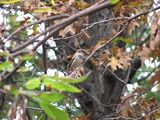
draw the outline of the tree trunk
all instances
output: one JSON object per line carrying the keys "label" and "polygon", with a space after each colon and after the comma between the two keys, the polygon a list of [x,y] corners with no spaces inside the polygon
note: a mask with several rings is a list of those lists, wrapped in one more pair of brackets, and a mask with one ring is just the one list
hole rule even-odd
{"label": "tree trunk", "polygon": [[[85,70],[89,71],[93,71],[89,78],[85,81],[81,83],[77,84],[77,86],[83,91],[79,94],[74,94],[76,98],[82,107],[83,112],[87,115],[91,113],[89,120],[103,120],[112,117],[118,113],[116,107],[117,109],[117,104],[120,103],[120,98],[122,94],[124,86],[124,84],[119,80],[116,78],[118,77],[124,81],[126,80],[126,74],[123,69],[118,69],[118,70],[114,72],[114,74],[103,66],[101,66],[97,69],[89,60],[85,65]],[[110,22],[106,22],[108,23],[103,23],[96,25],[88,30],[87,34],[90,36],[91,40],[85,40],[85,38],[83,38],[79,37],[77,40],[83,39],[83,43],[79,42],[82,49],[90,49],[97,44],[97,42],[105,38],[109,38],[108,39],[112,37],[112,31],[114,27],[114,23]],[[74,53],[72,49],[70,48],[74,46],[73,43],[74,40],[66,40],[65,43],[59,42],[61,41],[56,41],[56,45],[59,46],[63,46],[58,48],[57,52],[61,51],[61,54],[57,53],[60,57],[58,59],[62,58],[65,55],[70,55]],[[104,9],[89,16],[89,24],[99,21],[107,20],[111,15],[112,9]],[[119,41],[117,45],[117,46],[122,47],[124,48],[125,46],[124,42]],[[109,45],[102,49],[109,49],[111,45]],[[123,32],[122,36],[124,37],[125,35]]]}
{"label": "tree trunk", "polygon": [[[103,116],[107,117],[112,116],[112,118],[115,113],[116,115],[116,106],[120,101],[120,97],[122,93],[123,85],[120,81],[116,79],[114,75],[113,75],[102,66],[97,70],[89,61],[85,67],[88,67],[86,68],[92,71],[92,72],[91,76],[84,82],[78,85],[81,88],[83,92],[80,94],[76,94],[76,96],[83,109],[84,113],[87,115],[91,113],[91,117],[88,119],[94,120],[103,119]],[[108,23],[103,23],[95,26],[88,31],[90,31],[90,35],[92,39],[86,45],[85,43],[85,48],[89,48],[94,45],[99,41],[97,40],[101,40],[105,38],[110,38],[112,34],[113,25],[114,24],[110,22]],[[111,15],[111,10],[107,9],[105,9],[92,15],[91,14],[89,18],[90,23],[105,20]],[[117,70],[115,74],[122,79],[126,78],[125,77],[123,70]],[[107,49],[110,46],[106,46]]]}

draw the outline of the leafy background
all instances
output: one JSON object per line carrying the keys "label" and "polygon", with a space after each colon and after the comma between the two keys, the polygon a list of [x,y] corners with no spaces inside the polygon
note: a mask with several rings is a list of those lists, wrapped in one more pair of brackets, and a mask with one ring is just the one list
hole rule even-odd
{"label": "leafy background", "polygon": [[[21,0],[0,0],[0,8],[3,15],[0,31],[1,42],[0,49],[0,116],[1,120],[10,119],[30,120],[34,119],[67,120],[71,119],[75,120],[100,119],[142,119],[155,120],[160,118],[160,84],[159,61],[160,55],[159,50],[160,37],[159,34],[160,30],[159,3],[158,1],[148,1],[118,0],[102,1],[66,0],[29,0],[25,1]],[[85,56],[85,64],[76,73],[80,78],[68,77],[66,67],[73,54],[80,48],[85,49],[89,54]],[[92,14],[96,12],[101,13],[105,19],[101,20],[99,15],[95,22],[95,17],[92,18]],[[107,25],[105,29],[98,30],[103,26]],[[94,73],[102,73],[99,77]],[[103,82],[101,78],[104,78],[107,77]],[[108,98],[104,95],[110,94]],[[110,89],[105,84],[110,85]],[[107,90],[102,95],[103,90]],[[117,94],[117,96],[112,96]]]}

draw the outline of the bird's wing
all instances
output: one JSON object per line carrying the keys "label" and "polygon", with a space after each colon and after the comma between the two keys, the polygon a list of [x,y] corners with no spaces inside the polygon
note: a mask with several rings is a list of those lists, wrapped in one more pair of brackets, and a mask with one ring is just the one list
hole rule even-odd
{"label": "bird's wing", "polygon": [[68,75],[71,70],[70,67],[71,69],[71,65],[73,61],[75,58],[73,56],[72,58],[67,66],[67,74],[68,72]]}

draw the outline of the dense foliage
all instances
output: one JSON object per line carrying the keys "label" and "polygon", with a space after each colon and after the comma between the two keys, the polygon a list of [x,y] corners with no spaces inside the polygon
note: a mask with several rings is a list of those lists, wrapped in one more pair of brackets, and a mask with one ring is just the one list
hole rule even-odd
{"label": "dense foliage", "polygon": [[[32,119],[41,120],[78,120],[97,119],[101,120],[110,119],[137,119],[155,120],[160,118],[160,38],[160,25],[159,2],[155,0],[154,2],[149,0],[111,0],[107,1],[77,0],[0,0],[0,12],[2,13],[0,27],[0,115],[0,119],[4,119],[34,120]],[[86,52],[84,62],[70,76],[67,72],[67,66],[74,53],[79,49],[84,49]],[[100,83],[104,85],[100,87]],[[96,106],[97,103],[101,106]],[[108,84],[111,88],[107,87]]]}

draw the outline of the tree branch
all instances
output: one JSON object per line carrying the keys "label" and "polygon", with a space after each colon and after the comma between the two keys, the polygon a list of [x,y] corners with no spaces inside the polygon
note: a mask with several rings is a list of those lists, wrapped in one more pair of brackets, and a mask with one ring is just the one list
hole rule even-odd
{"label": "tree branch", "polygon": [[20,28],[15,31],[10,35],[6,38],[5,43],[9,40],[16,34],[20,31],[35,24],[39,24],[39,23],[51,20],[56,20],[57,19],[69,17],[69,15],[64,15],[66,14],[62,15],[53,16],[49,18],[44,19],[34,22],[30,24],[28,24]]}
{"label": "tree branch", "polygon": [[104,2],[98,3],[78,13],[73,15],[70,17],[63,20],[62,21],[55,24],[50,27],[46,30],[37,35],[24,43],[20,45],[15,48],[11,49],[11,52],[16,52],[21,49],[27,46],[36,40],[36,39],[50,31],[51,31],[48,36],[47,36],[36,45],[36,47],[32,50],[34,51],[42,44],[48,39],[53,36],[54,33],[60,30],[70,24],[79,19],[79,18],[84,16],[87,15],[91,14],[95,12],[103,9],[107,7],[111,6],[110,2],[106,1]]}
{"label": "tree branch", "polygon": [[3,81],[4,79],[4,84],[8,82],[8,78],[12,76],[23,64],[25,61],[20,61],[14,69],[9,73],[5,76],[4,75]]}
{"label": "tree branch", "polygon": [[[68,18],[65,19],[60,22],[53,25],[46,30],[37,35],[24,43],[23,44],[18,46],[18,47],[11,49],[11,52],[16,52],[21,49],[22,49],[30,44],[36,40],[36,39],[45,34],[48,32],[50,32],[48,36],[44,37],[44,39],[38,42],[38,44],[33,48],[33,52],[34,51],[47,40],[51,37],[52,37],[54,33],[62,29],[68,25],[79,19],[79,18],[84,16],[87,15],[88,15],[103,9],[112,5],[112,4],[109,3],[111,2],[105,1],[103,2],[101,2],[94,5],[78,13],[73,15]],[[159,6],[155,8],[141,13],[132,17],[128,18],[128,23],[132,20],[142,15],[145,15],[160,8],[160,6]]]}

